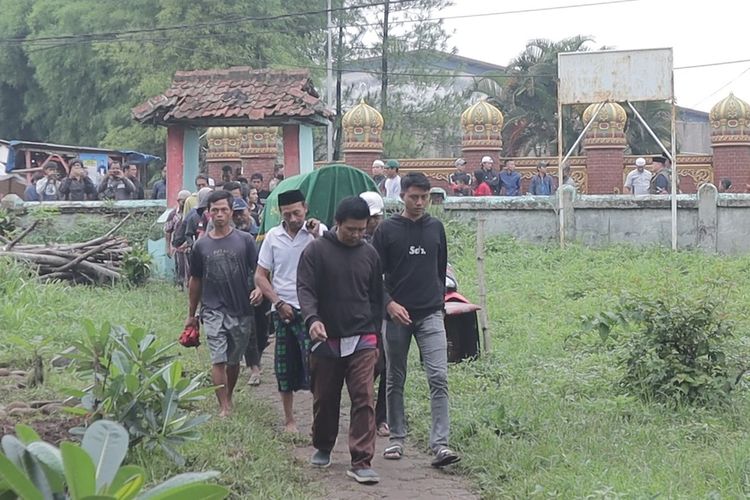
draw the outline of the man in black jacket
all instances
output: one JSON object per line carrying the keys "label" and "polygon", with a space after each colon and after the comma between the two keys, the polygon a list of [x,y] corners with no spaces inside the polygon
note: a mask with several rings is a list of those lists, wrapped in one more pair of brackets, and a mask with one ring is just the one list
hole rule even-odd
{"label": "man in black jacket", "polygon": [[429,203],[430,182],[422,173],[410,173],[402,178],[400,195],[405,207],[401,215],[396,215],[383,222],[374,233],[373,244],[378,252],[385,277],[385,304],[388,318],[384,343],[387,363],[387,406],[390,442],[384,453],[386,459],[401,459],[406,432],[403,395],[409,347],[413,336],[421,353],[430,389],[432,423],[429,444],[435,456],[432,466],[441,467],[460,461],[460,457],[447,446],[450,426],[448,403],[447,362],[447,343],[443,320],[444,296],[447,261],[447,244],[443,223],[424,212]]}
{"label": "man in black jacket", "polygon": [[88,176],[82,162],[79,159],[75,159],[69,163],[70,173],[62,182],[59,191],[63,199],[69,201],[83,201],[91,199],[96,199],[96,187],[93,182]]}
{"label": "man in black jacket", "polygon": [[349,446],[351,457],[351,467],[346,474],[361,483],[378,483],[379,477],[371,467],[375,446],[375,419],[372,376],[378,356],[377,342],[382,322],[382,274],[377,253],[370,244],[363,242],[370,213],[367,203],[359,197],[349,197],[341,201],[335,215],[336,227],[308,245],[302,253],[297,270],[297,292],[303,317],[313,343],[310,361],[314,416],[313,427],[313,441],[316,451],[311,460],[311,464],[318,467],[328,467],[338,431],[342,384],[346,382],[351,401],[351,413],[349,431]]}

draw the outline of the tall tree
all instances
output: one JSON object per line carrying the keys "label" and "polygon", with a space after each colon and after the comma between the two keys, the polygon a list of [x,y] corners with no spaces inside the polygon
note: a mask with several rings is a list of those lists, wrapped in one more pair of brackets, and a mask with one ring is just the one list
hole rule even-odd
{"label": "tall tree", "polygon": [[387,97],[388,89],[388,69],[389,47],[389,33],[390,11],[390,0],[385,0],[383,8],[382,36],[381,63],[381,93],[380,97],[381,105],[381,112],[383,115],[387,115],[388,101]]}
{"label": "tall tree", "polygon": [[[561,52],[570,52],[588,50],[586,44],[593,39],[583,36],[575,36],[555,42],[543,39],[535,39],[528,42],[524,50],[509,63],[504,78],[480,78],[476,83],[476,89],[488,95],[490,101],[503,111],[505,118],[503,133],[504,150],[507,156],[521,156],[530,155],[543,156],[557,154],[557,55]],[[577,133],[581,129],[576,114],[568,112],[564,114],[566,136],[564,138],[565,144],[572,144]]]}
{"label": "tall tree", "polygon": [[[260,22],[250,18],[269,17],[287,13],[316,10],[324,2],[299,0],[266,0],[262,2],[197,0],[189,3],[178,0],[133,0],[126,3],[113,0],[0,0],[3,15],[0,20],[4,35],[9,33],[27,40],[22,43],[6,44],[0,58],[1,62],[11,61],[0,77],[0,103],[9,87],[17,103],[23,103],[22,119],[9,121],[3,116],[3,135],[59,142],[137,148],[159,154],[163,149],[164,130],[136,125],[130,118],[130,108],[167,87],[175,70],[248,65],[258,68],[273,66],[317,67],[322,61],[325,14],[276,18]],[[114,34],[106,37],[84,35],[109,32]],[[176,25],[184,25],[183,29],[170,29]],[[12,107],[3,106],[4,113]]]}
{"label": "tall tree", "polygon": [[451,72],[433,67],[436,58],[448,53],[455,53],[455,49],[449,47],[449,36],[442,21],[435,16],[440,10],[452,4],[452,0],[414,0],[395,4],[388,2],[383,6],[382,19],[378,27],[378,43],[371,49],[372,54],[381,58],[380,93],[381,112],[385,119],[384,142],[387,155],[400,157],[419,156],[426,153],[431,141],[437,137],[442,141],[446,135],[451,137],[448,142],[454,141],[458,128],[457,122],[462,100],[452,88]]}

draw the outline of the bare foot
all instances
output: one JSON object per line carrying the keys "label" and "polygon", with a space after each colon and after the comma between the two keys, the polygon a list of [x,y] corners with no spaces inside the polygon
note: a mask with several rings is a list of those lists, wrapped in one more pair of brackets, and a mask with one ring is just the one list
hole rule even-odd
{"label": "bare foot", "polygon": [[222,408],[219,414],[219,417],[223,419],[229,417],[231,413],[232,409],[231,405]]}
{"label": "bare foot", "polygon": [[285,433],[298,434],[299,432],[295,422],[291,422],[284,425],[284,431]]}

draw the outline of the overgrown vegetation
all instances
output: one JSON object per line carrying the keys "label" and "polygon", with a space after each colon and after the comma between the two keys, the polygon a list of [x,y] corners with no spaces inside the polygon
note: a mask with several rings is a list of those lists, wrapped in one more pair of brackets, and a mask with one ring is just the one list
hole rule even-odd
{"label": "overgrown vegetation", "polygon": [[[87,241],[103,235],[124,218],[126,214],[117,212],[84,214],[77,214],[73,223],[62,223],[56,210],[45,207],[39,207],[29,214],[29,220],[41,219],[41,221],[37,228],[24,239],[24,243],[71,243]],[[145,245],[154,222],[164,210],[156,209],[144,212],[128,220],[123,227],[118,230],[117,235],[124,237],[133,244]]]}
{"label": "overgrown vegetation", "polygon": [[[673,300],[688,297],[692,300],[681,304],[679,318],[689,318],[698,312],[707,282],[724,281],[715,300],[721,300],[714,321],[731,320],[733,334],[717,344],[726,354],[731,376],[738,361],[750,355],[746,308],[750,300],[750,285],[740,278],[750,272],[750,256],[710,256],[695,252],[673,253],[666,249],[617,246],[597,250],[573,245],[562,251],[556,247],[521,243],[505,238],[488,238],[485,264],[493,351],[474,362],[452,366],[449,375],[452,420],[451,445],[465,455],[458,469],[470,476],[484,498],[638,498],[650,497],[733,498],[750,495],[747,473],[747,450],[750,440],[750,393],[746,379],[741,378],[729,401],[721,405],[661,404],[618,388],[628,369],[619,363],[623,342],[642,327],[617,328],[618,342],[612,339],[603,347],[600,337],[587,334],[579,318],[613,309],[613,297],[630,297],[648,304],[651,297],[660,297],[673,306],[663,290],[680,291]],[[449,259],[458,274],[460,291],[472,300],[478,300],[476,281],[475,235],[448,220]],[[406,389],[410,435],[427,444],[430,420],[428,390],[415,352]]]}
{"label": "overgrown vegetation", "polygon": [[[493,352],[473,362],[452,366],[449,374],[452,422],[451,444],[465,456],[457,470],[468,475],[484,498],[641,498],[646,497],[741,498],[749,495],[747,452],[750,442],[750,392],[743,376],[722,405],[687,404],[685,400],[667,405],[618,387],[629,371],[620,361],[630,338],[646,329],[642,322],[617,326],[607,343],[587,333],[579,318],[615,310],[616,297],[627,297],[658,308],[655,298],[664,300],[675,322],[700,319],[701,331],[714,332],[714,326],[731,324],[732,336],[716,335],[709,349],[724,351],[731,381],[738,360],[750,357],[747,306],[750,301],[750,284],[740,278],[750,273],[750,256],[723,257],[655,248],[614,247],[595,250],[574,245],[562,251],[553,246],[536,246],[502,238],[489,238],[485,263]],[[106,290],[55,284],[41,286],[15,265],[0,260],[0,330],[30,339],[44,337],[43,358],[82,338],[81,318],[92,318],[96,324],[138,324],[155,334],[159,348],[174,340],[183,326],[187,298],[173,287],[153,282],[136,289],[117,286]],[[232,420],[213,419],[203,426],[200,440],[185,444],[180,450],[190,470],[222,470],[220,481],[238,498],[309,498],[311,487],[306,470],[291,460],[289,446],[276,435],[278,411],[241,390]],[[412,349],[406,393],[410,438],[427,443],[430,422],[428,392],[416,350]],[[447,222],[451,262],[458,274],[461,293],[477,301],[474,236],[455,222]],[[132,452],[132,461],[145,466],[149,481],[160,481],[183,470],[158,448],[150,452],[138,446]],[[45,398],[71,384],[69,374],[48,370],[45,385],[26,391],[24,397]],[[26,367],[32,362],[29,349],[0,335],[0,359]],[[185,370],[191,378],[210,365],[204,350],[178,351]],[[211,398],[198,404],[199,411],[215,411],[215,401]],[[706,298],[718,301],[713,313],[702,313]],[[723,281],[717,292],[705,293],[707,282]]]}
{"label": "overgrown vegetation", "polygon": [[[725,341],[733,335],[731,324],[722,314],[721,310],[725,303],[725,295],[719,287],[724,284],[713,284],[702,289],[687,290],[667,289],[656,297],[627,297],[614,309],[583,318],[585,327],[597,331],[603,342],[613,339],[620,344],[619,362],[624,371],[620,384],[631,393],[648,401],[659,401],[671,404],[700,404],[725,403],[744,370],[731,364],[724,347]],[[620,336],[615,334],[617,326],[623,326],[629,334]]]}
{"label": "overgrown vegetation", "polygon": [[[167,283],[151,282],[136,289],[122,285],[106,288],[76,287],[61,283],[40,284],[27,269],[11,261],[0,259],[0,365],[23,369],[30,368],[35,349],[45,359],[45,385],[24,389],[16,389],[0,386],[0,401],[57,399],[70,387],[85,389],[93,379],[79,381],[68,369],[51,368],[49,360],[76,341],[84,341],[86,333],[83,321],[87,318],[97,325],[105,323],[126,325],[137,323],[141,330],[155,334],[153,346],[157,351],[175,341],[183,327],[187,304],[186,295]],[[279,498],[298,499],[309,498],[310,480],[304,468],[297,467],[291,457],[292,442],[280,440],[276,432],[278,418],[275,409],[244,391],[242,386],[237,395],[234,417],[228,421],[212,419],[202,425],[200,439],[182,444],[179,451],[185,460],[185,466],[179,466],[159,445],[149,451],[144,445],[130,449],[127,462],[144,468],[146,485],[159,483],[185,471],[222,471],[217,482],[230,489],[233,498]],[[205,372],[210,365],[207,351],[202,347],[197,350],[175,349],[176,361],[181,363],[183,376],[192,379]],[[191,405],[191,416],[214,413],[216,409],[215,399],[211,397]]]}
{"label": "overgrown vegetation", "polygon": [[149,451],[159,446],[168,456],[180,465],[184,464],[184,459],[178,448],[186,442],[199,439],[198,427],[208,421],[209,415],[192,415],[189,410],[213,391],[213,387],[205,387],[205,373],[200,373],[191,379],[183,376],[183,365],[177,358],[175,351],[176,341],[159,347],[155,335],[137,327],[128,328],[112,327],[106,323],[98,328],[90,321],[84,321],[86,333],[82,339],[73,342],[76,351],[68,355],[80,375],[93,383],[83,390],[68,389],[67,394],[81,399],[81,407],[68,408],[71,412],[85,416],[91,420],[106,419],[121,423],[129,433],[131,446],[142,445]]}
{"label": "overgrown vegetation", "polygon": [[0,457],[0,498],[21,498],[25,500],[81,500],[93,498],[119,500],[165,500],[179,498],[223,499],[229,494],[227,488],[206,482],[218,476],[218,472],[187,473],[176,476],[146,491],[141,492],[145,483],[145,473],[142,467],[131,465],[121,466],[128,450],[128,432],[117,423],[101,420],[91,425],[84,435],[81,445],[64,441],[59,449],[43,441],[29,426],[16,425],[16,435],[3,435]]}
{"label": "overgrown vegetation", "polygon": [[0,236],[6,237],[10,235],[16,228],[17,218],[13,212],[3,208],[0,208]]}
{"label": "overgrown vegetation", "polygon": [[122,273],[132,285],[137,286],[143,285],[147,281],[151,275],[153,260],[147,249],[142,246],[137,245],[129,252],[124,256],[123,261]]}

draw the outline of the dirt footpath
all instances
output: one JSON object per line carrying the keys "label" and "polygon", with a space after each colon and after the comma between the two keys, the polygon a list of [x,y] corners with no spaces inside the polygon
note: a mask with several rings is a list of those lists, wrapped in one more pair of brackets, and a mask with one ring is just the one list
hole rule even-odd
{"label": "dirt footpath", "polygon": [[[332,455],[332,465],[326,469],[313,469],[308,462],[314,451],[310,441],[296,447],[294,451],[295,459],[301,467],[309,468],[315,476],[320,477],[320,485],[326,492],[318,498],[367,500],[374,499],[436,499],[440,498],[463,499],[480,499],[477,495],[471,492],[465,480],[448,468],[441,470],[430,466],[431,456],[417,449],[408,440],[403,458],[399,460],[384,460],[382,452],[388,442],[388,438],[377,437],[376,450],[372,466],[380,474],[381,481],[376,485],[360,485],[344,474],[351,464],[348,449],[349,401],[344,388],[338,441]],[[273,404],[279,415],[279,427],[282,421],[282,410],[276,387],[272,361],[273,345],[265,349],[263,360],[263,382],[259,387],[251,388],[245,385],[244,390],[251,390],[254,395]],[[309,392],[295,393],[295,413],[299,430],[305,437],[309,437],[312,421],[312,396]],[[247,381],[244,371],[240,383]],[[424,375],[415,373],[409,376]]]}

